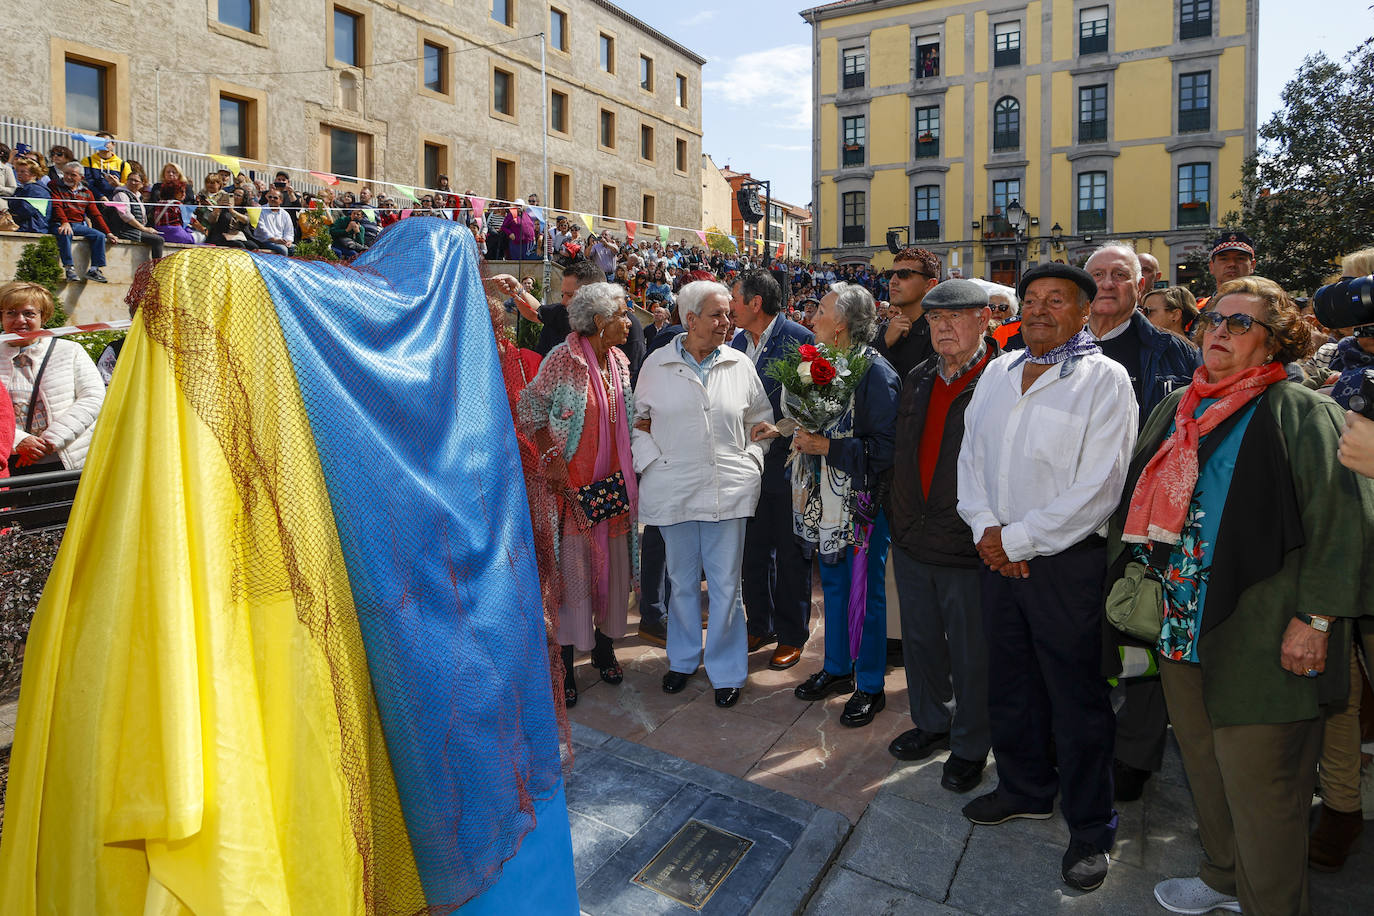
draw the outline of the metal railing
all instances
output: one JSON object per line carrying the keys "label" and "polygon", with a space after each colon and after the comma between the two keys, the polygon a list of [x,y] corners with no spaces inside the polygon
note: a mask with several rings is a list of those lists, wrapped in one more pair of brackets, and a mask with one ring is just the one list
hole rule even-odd
{"label": "metal railing", "polygon": [[60,470],[0,479],[0,529],[17,525],[28,533],[65,527],[70,513],[81,476],[81,470]]}

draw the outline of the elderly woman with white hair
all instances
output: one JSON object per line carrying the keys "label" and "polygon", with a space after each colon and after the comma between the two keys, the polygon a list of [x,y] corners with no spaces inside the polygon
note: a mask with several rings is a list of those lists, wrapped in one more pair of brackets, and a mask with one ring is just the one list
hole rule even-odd
{"label": "elderly woman with white hair", "polygon": [[[858,284],[838,282],[819,303],[812,325],[817,343],[843,350],[858,346],[870,363],[840,416],[819,433],[797,429],[792,447],[801,454],[820,457],[816,473],[793,474],[794,530],[812,552],[819,553],[825,624],[825,665],[794,690],[797,698],[813,702],[835,693],[850,692],[840,723],[852,727],[867,726],[885,706],[884,682],[887,644],[885,571],[890,541],[889,523],[881,507],[891,478],[901,380],[893,366],[870,345],[878,329],[876,305],[870,293]],[[854,653],[851,624],[858,629],[858,651]]]}
{"label": "elderly woman with white hair", "polygon": [[634,404],[628,360],[620,348],[628,338],[630,320],[623,288],[600,281],[580,288],[568,304],[570,335],[546,355],[534,380],[523,390],[518,407],[518,422],[539,450],[557,508],[557,519],[553,519],[564,592],[558,615],[558,638],[563,650],[565,705],[574,706],[579,695],[573,675],[574,650],[589,651],[602,680],[615,686],[623,681],[623,672],[614,655],[613,640],[625,636],[629,596],[636,573],[638,490],[634,471],[629,430]]}
{"label": "elderly woman with white hair", "polygon": [[747,675],[747,634],[741,592],[741,570],[746,522],[753,515],[760,493],[764,447],[752,439],[773,418],[772,407],[752,362],[743,352],[725,345],[731,296],[726,286],[702,279],[682,286],[676,301],[686,331],[645,359],[635,391],[634,466],[642,475],[641,523],[658,527],[664,539],[671,594],[668,607],[667,647],[669,670],[662,680],[665,693],[680,693],[703,660],[698,587],[704,570],[709,592],[709,612],[703,661],[720,708],[736,704]]}

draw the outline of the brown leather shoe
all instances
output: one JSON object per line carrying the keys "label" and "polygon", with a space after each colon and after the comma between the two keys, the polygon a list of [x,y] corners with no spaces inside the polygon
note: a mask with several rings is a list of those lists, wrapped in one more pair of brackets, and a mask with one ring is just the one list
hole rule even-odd
{"label": "brown leather shoe", "polygon": [[1359,811],[1348,813],[1338,812],[1323,804],[1321,808],[1318,823],[1311,835],[1309,846],[1309,865],[1314,869],[1325,872],[1339,872],[1352,852],[1363,829],[1363,814]]}
{"label": "brown leather shoe", "polygon": [[797,664],[801,657],[802,648],[780,644],[770,659],[769,667],[774,670],[786,670]]}
{"label": "brown leather shoe", "polygon": [[772,633],[760,636],[750,635],[747,641],[747,650],[751,653],[765,646],[777,641],[776,634]]}

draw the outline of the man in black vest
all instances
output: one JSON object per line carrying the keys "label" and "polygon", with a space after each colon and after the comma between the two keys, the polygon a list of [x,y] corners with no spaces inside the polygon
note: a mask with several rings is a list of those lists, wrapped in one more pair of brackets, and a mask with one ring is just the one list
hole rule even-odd
{"label": "man in black vest", "polygon": [[957,464],[964,431],[964,414],[986,365],[1001,352],[987,330],[991,315],[985,290],[969,280],[951,279],[936,285],[924,298],[924,313],[936,355],[916,366],[904,381],[898,415],[894,471],[888,511],[892,526],[894,571],[901,610],[902,644],[913,728],[893,739],[888,750],[901,760],[919,760],[944,747],[952,750],[943,770],[942,787],[963,793],[980,783],[991,743],[987,706],[987,656],[982,624],[980,559],[968,525],[957,512]]}

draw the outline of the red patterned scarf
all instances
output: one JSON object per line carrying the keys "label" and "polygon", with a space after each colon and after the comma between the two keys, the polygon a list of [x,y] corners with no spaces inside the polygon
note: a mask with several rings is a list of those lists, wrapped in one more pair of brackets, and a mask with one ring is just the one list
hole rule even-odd
{"label": "red patterned scarf", "polygon": [[[1206,367],[1198,368],[1175,413],[1175,429],[1143,469],[1132,496],[1122,538],[1124,542],[1167,544],[1178,543],[1199,473],[1198,454],[1199,441],[1228,417],[1262,394],[1270,385],[1287,377],[1283,365],[1268,363],[1237,373],[1217,383],[1206,382]],[[1193,417],[1198,404],[1208,398],[1218,399],[1199,416]]]}

